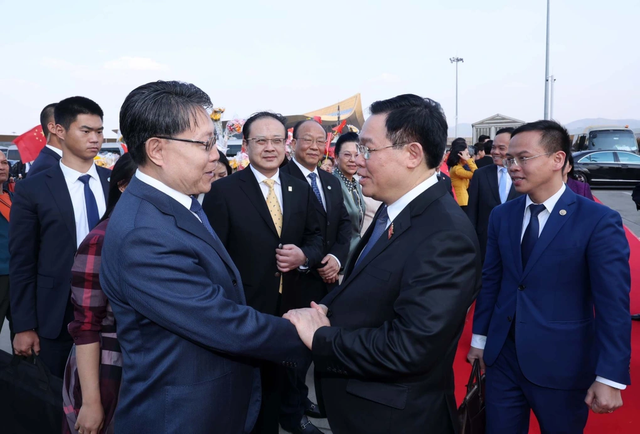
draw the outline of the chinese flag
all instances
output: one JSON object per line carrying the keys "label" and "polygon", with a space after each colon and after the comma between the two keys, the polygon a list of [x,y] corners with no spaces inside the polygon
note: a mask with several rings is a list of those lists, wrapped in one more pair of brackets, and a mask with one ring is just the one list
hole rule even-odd
{"label": "chinese flag", "polygon": [[321,124],[322,123],[322,119],[321,116],[313,116],[313,119],[317,122]]}
{"label": "chinese flag", "polygon": [[14,139],[13,143],[17,145],[21,157],[21,161],[24,163],[30,162],[36,159],[40,152],[44,147],[46,143],[46,140],[43,134],[42,127],[39,125]]}
{"label": "chinese flag", "polygon": [[342,121],[340,125],[333,128],[334,131],[338,134],[342,134],[342,132],[344,128],[346,125],[346,119]]}
{"label": "chinese flag", "polygon": [[327,133],[327,138],[325,146],[325,155],[328,156],[334,156],[333,153],[334,148],[331,148],[331,144],[333,137],[333,133]]}

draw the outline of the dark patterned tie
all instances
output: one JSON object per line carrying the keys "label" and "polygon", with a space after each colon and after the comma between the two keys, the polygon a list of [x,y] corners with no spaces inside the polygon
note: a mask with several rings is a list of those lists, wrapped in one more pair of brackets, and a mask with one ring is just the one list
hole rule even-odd
{"label": "dark patterned tie", "polygon": [[88,226],[90,231],[97,225],[100,219],[99,213],[96,200],[94,195],[90,187],[89,182],[91,177],[88,173],[77,178],[84,184],[84,192],[87,215]]}
{"label": "dark patterned tie", "polygon": [[387,223],[388,219],[387,207],[388,206],[384,205],[378,216],[375,223],[374,229],[369,240],[364,248],[357,261],[354,268],[358,266],[361,261],[369,252],[373,247],[380,237],[386,228]]}
{"label": "dark patterned tie", "polygon": [[307,176],[310,178],[311,182],[311,186],[314,193],[320,203],[324,207],[319,189],[316,181],[317,175],[316,173],[311,173]]}
{"label": "dark patterned tie", "polygon": [[530,221],[525,231],[521,245],[521,250],[523,269],[525,268],[537,241],[539,237],[539,223],[538,216],[546,207],[542,204],[536,205],[532,203],[529,207],[531,215]]}
{"label": "dark patterned tie", "polygon": [[202,207],[196,197],[192,196],[192,204],[191,202],[190,210],[198,216],[202,223],[210,234],[212,235],[214,239],[218,240],[218,238],[214,232]]}

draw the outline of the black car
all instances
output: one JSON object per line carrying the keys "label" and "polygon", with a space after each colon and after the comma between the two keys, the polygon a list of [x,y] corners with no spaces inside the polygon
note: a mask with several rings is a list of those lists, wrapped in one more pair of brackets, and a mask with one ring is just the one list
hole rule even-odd
{"label": "black car", "polygon": [[573,158],[575,163],[574,170],[575,175],[578,180],[589,183],[591,185],[619,185],[634,186],[640,182],[640,157],[637,153],[625,151],[587,151],[574,153]]}

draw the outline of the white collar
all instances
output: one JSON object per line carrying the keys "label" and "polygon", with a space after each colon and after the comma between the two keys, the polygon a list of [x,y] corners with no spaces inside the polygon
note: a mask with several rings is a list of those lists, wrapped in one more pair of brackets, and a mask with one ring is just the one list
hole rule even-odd
{"label": "white collar", "polygon": [[279,172],[279,168],[273,176],[269,178],[267,177],[256,169],[251,165],[249,165],[249,167],[252,171],[256,179],[259,184],[263,182],[263,181],[267,179],[271,179],[274,180],[277,185],[280,185]]}
{"label": "white collar", "polygon": [[298,162],[297,161],[295,158],[292,158],[292,160],[299,168],[302,172],[304,177],[306,178],[310,175],[308,174],[315,173],[316,175],[316,179],[319,178],[319,173],[318,175],[317,167],[312,171],[310,171],[305,167]]}
{"label": "white collar", "polygon": [[387,207],[387,211],[389,219],[392,222],[403,210],[409,204],[417,197],[429,188],[438,183],[437,174],[435,173],[431,176],[406,193],[392,204]]}
{"label": "white collar", "polygon": [[53,146],[49,144],[46,144],[45,146],[56,153],[57,154],[61,157],[62,157],[62,150]]}
{"label": "white collar", "polygon": [[[558,192],[553,195],[544,202],[542,203],[545,207],[550,214],[553,210],[557,202],[565,191],[566,187],[564,182]],[[528,194],[526,197],[525,212],[529,206],[529,205],[534,204]]]}
{"label": "white collar", "polygon": [[190,210],[192,202],[192,198],[189,196],[174,189],[170,187],[153,177],[144,173],[137,169],[135,175],[139,180],[151,186],[172,198],[181,204],[186,208]]}
{"label": "white collar", "polygon": [[97,171],[95,164],[92,164],[89,170],[85,173],[80,172],[67,166],[62,163],[62,160],[60,160],[59,164],[65,178],[69,184],[77,181],[80,176],[87,174],[99,182],[100,182],[100,178]]}

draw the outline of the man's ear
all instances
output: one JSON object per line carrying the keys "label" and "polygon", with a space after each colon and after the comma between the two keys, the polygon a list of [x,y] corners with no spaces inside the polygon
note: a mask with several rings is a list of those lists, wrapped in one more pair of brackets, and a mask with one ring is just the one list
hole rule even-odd
{"label": "man's ear", "polygon": [[421,145],[417,142],[413,142],[405,145],[405,153],[406,151],[408,156],[407,163],[407,167],[412,169],[420,166],[425,164],[425,156],[424,151]]}
{"label": "man's ear", "polygon": [[[65,140],[66,132],[67,132],[63,126],[59,124],[55,124],[54,131],[53,131],[60,141],[64,141]],[[49,129],[49,124],[47,126]]]}
{"label": "man's ear", "polygon": [[566,161],[566,153],[563,151],[559,151],[554,154],[553,163],[554,161],[554,168],[557,170],[563,170],[565,161]]}
{"label": "man's ear", "polygon": [[145,146],[145,151],[148,159],[153,163],[158,166],[164,166],[164,153],[165,147],[167,143],[161,139],[154,137],[147,139]]}

